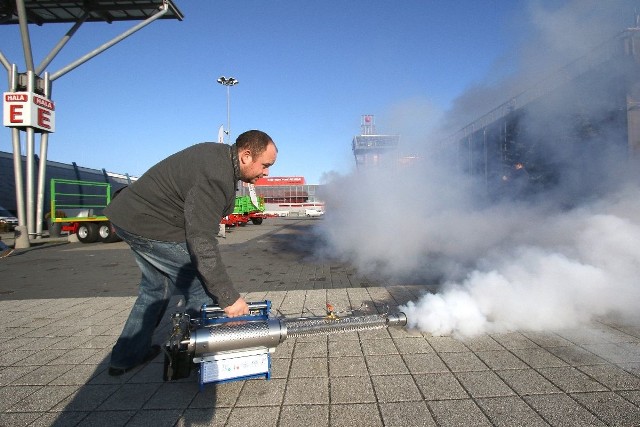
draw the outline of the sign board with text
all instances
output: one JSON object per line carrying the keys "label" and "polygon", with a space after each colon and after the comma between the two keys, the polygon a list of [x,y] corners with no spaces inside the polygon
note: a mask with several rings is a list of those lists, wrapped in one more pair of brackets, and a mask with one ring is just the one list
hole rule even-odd
{"label": "sign board with text", "polygon": [[279,186],[302,185],[306,184],[304,177],[296,176],[292,176],[290,177],[263,177],[258,179],[255,184],[257,186]]}
{"label": "sign board with text", "polygon": [[3,122],[4,126],[22,128],[31,127],[43,132],[55,132],[55,105],[51,100],[32,92],[5,92],[3,95]]}

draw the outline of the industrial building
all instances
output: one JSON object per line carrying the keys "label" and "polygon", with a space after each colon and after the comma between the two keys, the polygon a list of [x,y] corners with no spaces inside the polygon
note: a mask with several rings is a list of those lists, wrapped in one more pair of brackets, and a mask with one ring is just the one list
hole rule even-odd
{"label": "industrial building", "polygon": [[[488,197],[495,200],[505,197],[526,197],[555,191],[570,206],[573,201],[606,191],[623,172],[635,169],[640,158],[640,17],[636,14],[634,27],[625,29],[584,56],[573,61],[460,129],[444,141],[436,155],[443,155],[442,162],[452,162],[457,170],[477,178]],[[352,149],[357,169],[363,170],[380,166],[395,168],[416,161],[420,161],[419,157],[403,155],[399,136],[376,133],[374,115],[363,115],[361,122],[361,133],[352,139]]]}
{"label": "industrial building", "polygon": [[[104,169],[94,169],[80,166],[73,162],[69,164],[47,160],[45,169],[47,186],[46,184],[44,188],[44,200],[45,212],[50,203],[49,184],[51,179],[62,179],[109,183],[113,192],[123,187],[136,180],[138,177],[118,173],[108,172]],[[0,152],[0,205],[14,213],[17,211],[16,200],[16,194],[14,174],[13,153]],[[23,171],[26,169],[26,158],[22,155]],[[39,168],[40,159],[36,156],[35,162]]]}
{"label": "industrial building", "polygon": [[[324,202],[320,199],[319,194],[320,185],[314,184],[307,184],[305,178],[300,176],[294,176],[290,177],[264,177],[259,179],[255,184],[256,195],[264,199],[266,212],[280,215],[299,216],[305,215],[306,209],[318,209],[324,211]],[[248,194],[248,185],[244,184],[239,192],[243,195]]]}
{"label": "industrial building", "polygon": [[535,87],[521,93],[461,129],[444,143],[444,150],[455,158],[459,169],[481,180],[488,195],[492,198],[528,196],[556,191],[568,204],[600,192],[606,192],[618,175],[637,167],[640,150],[640,26],[636,15],[636,26],[624,30],[592,51],[539,82]]}

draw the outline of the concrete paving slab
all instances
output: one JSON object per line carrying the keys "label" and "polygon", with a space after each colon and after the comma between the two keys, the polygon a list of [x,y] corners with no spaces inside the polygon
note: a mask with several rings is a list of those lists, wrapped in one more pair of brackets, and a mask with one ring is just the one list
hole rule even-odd
{"label": "concrete paving slab", "polygon": [[640,414],[640,410],[633,404],[624,399],[623,397],[612,392],[606,392],[604,393],[578,393],[570,395],[579,403],[586,407],[600,419],[604,421],[607,425],[632,425],[637,424],[637,418]]}
{"label": "concrete paving slab", "polygon": [[457,378],[450,372],[443,372],[441,373],[434,373],[421,375],[417,374],[413,374],[414,379],[420,390],[425,401],[466,399],[470,396],[462,386]]}
{"label": "concrete paving slab", "polygon": [[508,396],[516,393],[493,371],[480,371],[478,372],[463,372],[455,373],[455,375],[458,380],[465,389],[473,398],[491,397]]}
{"label": "concrete paving slab", "polygon": [[419,401],[422,397],[416,384],[412,376],[407,373],[406,375],[384,375],[372,376],[371,380],[373,384],[376,396],[378,402],[383,403],[409,401]]}
{"label": "concrete paving slab", "polygon": [[432,353],[404,354],[402,357],[409,371],[415,374],[432,373],[450,372],[440,356],[440,355],[434,352]]}
{"label": "concrete paving slab", "polygon": [[342,377],[332,378],[330,382],[330,393],[331,403],[340,404],[371,403],[376,403],[376,395],[371,380],[368,376],[351,376],[347,377]]}
{"label": "concrete paving slab", "polygon": [[[589,326],[555,331],[522,331],[484,335],[464,340],[446,336],[439,337],[401,328],[286,339],[272,356],[272,378],[207,385],[200,391],[196,374],[172,383],[162,381],[163,361],[161,357],[118,378],[107,375],[109,354],[136,297],[139,272],[125,244],[88,244],[44,241],[0,261],[0,415],[0,425],[15,426],[243,426],[257,424],[268,426],[383,426],[640,425],[640,324],[603,318]],[[437,288],[432,284],[393,284],[358,274],[350,264],[312,257],[314,220],[283,218],[230,231],[220,243],[223,259],[242,294],[249,300],[271,299],[275,313],[282,316],[322,316],[330,302],[341,316],[360,309],[384,312]],[[167,338],[171,323],[165,318],[153,339],[160,344]],[[170,311],[179,310],[179,298],[172,299]]]}
{"label": "concrete paving slab", "polygon": [[589,411],[589,409],[581,405],[568,395],[562,394],[554,394],[552,395],[532,395],[523,397],[526,403],[530,405],[542,418],[552,425],[577,427],[582,426],[606,426],[605,422],[597,417]]}
{"label": "concrete paving slab", "polygon": [[352,356],[342,356],[338,357],[329,357],[329,367],[330,377],[335,378],[349,376],[369,376],[369,374],[364,357]]}
{"label": "concrete paving slab", "polygon": [[356,425],[364,425],[373,427],[384,426],[382,418],[378,410],[378,406],[373,403],[365,403],[361,404],[335,404],[330,406],[330,425],[338,427],[348,427]]}
{"label": "concrete paving slab", "polygon": [[494,372],[512,389],[519,395],[544,394],[561,393],[561,390],[550,381],[542,376],[541,374],[533,369],[516,369],[512,370],[499,370]]}
{"label": "concrete paving slab", "polygon": [[440,356],[448,368],[453,372],[481,371],[490,369],[477,355],[469,351],[465,352],[445,353],[441,353]]}
{"label": "concrete paving slab", "polygon": [[470,399],[463,399],[459,400],[444,400],[440,401],[436,400],[427,402],[428,406],[432,412],[437,425],[446,427],[463,426],[491,426],[490,421],[477,404]]}
{"label": "concrete paving slab", "polygon": [[511,352],[506,350],[494,350],[490,351],[478,351],[474,354],[479,357],[483,362],[486,365],[491,369],[495,370],[508,369],[523,369],[527,367],[526,363]]}
{"label": "concrete paving slab", "polygon": [[538,369],[538,372],[566,393],[584,392],[601,391],[606,391],[607,388],[592,378],[575,368],[571,367],[564,367],[560,368],[550,368]]}
{"label": "concrete paving slab", "polygon": [[489,419],[492,425],[508,427],[513,426],[541,427],[549,424],[521,399],[513,396],[507,397],[497,397],[477,399],[477,403]]}
{"label": "concrete paving slab", "polygon": [[329,426],[329,407],[326,405],[297,405],[295,406],[283,406],[279,416],[279,425],[302,426],[302,425],[310,427],[324,427]]}
{"label": "concrete paving slab", "polygon": [[383,403],[379,404],[381,415],[385,426],[437,426],[431,415],[425,402],[393,402],[391,403]]}

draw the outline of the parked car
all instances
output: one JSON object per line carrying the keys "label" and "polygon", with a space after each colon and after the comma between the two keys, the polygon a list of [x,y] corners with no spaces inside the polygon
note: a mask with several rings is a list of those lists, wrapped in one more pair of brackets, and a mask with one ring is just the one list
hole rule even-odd
{"label": "parked car", "polygon": [[10,212],[6,209],[0,205],[0,230],[7,231],[13,231],[18,224],[18,219]]}
{"label": "parked car", "polygon": [[324,213],[325,212],[320,209],[305,209],[305,215],[308,217],[319,217],[323,215]]}
{"label": "parked car", "polygon": [[270,216],[279,217],[288,217],[290,213],[288,210],[286,211],[272,210],[274,211],[266,211],[263,213]]}

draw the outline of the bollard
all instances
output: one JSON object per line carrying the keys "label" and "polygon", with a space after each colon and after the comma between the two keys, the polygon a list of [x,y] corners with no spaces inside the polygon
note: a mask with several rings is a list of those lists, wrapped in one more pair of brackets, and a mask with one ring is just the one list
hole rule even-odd
{"label": "bollard", "polygon": [[14,232],[14,248],[17,249],[30,248],[30,243],[28,235],[27,226],[16,226]]}

